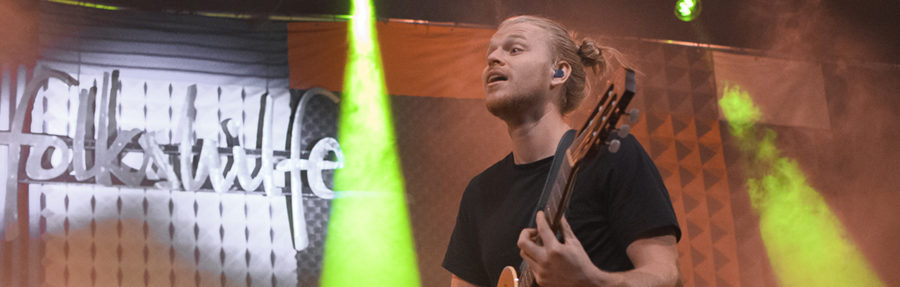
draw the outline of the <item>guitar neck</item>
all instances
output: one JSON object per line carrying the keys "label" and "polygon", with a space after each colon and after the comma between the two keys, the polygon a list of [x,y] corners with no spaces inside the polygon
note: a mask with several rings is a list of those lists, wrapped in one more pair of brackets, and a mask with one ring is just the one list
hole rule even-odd
{"label": "guitar neck", "polygon": [[[571,186],[574,181],[574,174],[577,172],[579,165],[570,159],[570,152],[573,147],[568,147],[564,156],[565,156],[558,168],[558,172],[551,185],[546,203],[543,209],[548,220],[551,229],[554,233],[558,232],[561,219],[567,207],[571,192]],[[527,262],[523,260],[520,266],[520,279],[518,283],[518,287],[533,287],[535,283],[533,275],[528,267]]]}
{"label": "guitar neck", "polygon": [[543,209],[550,225],[551,230],[558,232],[559,223],[567,207],[570,196],[571,186],[574,181],[574,176],[579,166],[575,162],[571,160],[568,149],[565,158],[559,167],[559,171],[550,190],[546,205]]}

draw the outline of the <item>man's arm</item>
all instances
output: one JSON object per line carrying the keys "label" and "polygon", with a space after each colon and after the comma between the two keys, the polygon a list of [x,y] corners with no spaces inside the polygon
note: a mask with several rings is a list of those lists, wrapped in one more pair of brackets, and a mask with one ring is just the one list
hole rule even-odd
{"label": "man's arm", "polygon": [[451,282],[450,286],[453,287],[480,287],[477,285],[475,285],[468,282],[462,279],[457,276],[452,274]]}
{"label": "man's arm", "polygon": [[675,235],[664,235],[639,239],[631,243],[626,250],[627,254],[634,265],[635,269],[622,272],[605,272],[599,269],[595,281],[601,286],[676,286],[680,281],[677,265],[677,253]]}
{"label": "man's arm", "polygon": [[[549,227],[543,212],[539,211],[536,219],[537,229],[523,229],[518,242],[523,260],[527,261],[539,285],[546,287],[565,286],[675,286],[679,282],[677,266],[677,256],[676,241],[674,235],[665,235],[634,240],[627,248],[626,252],[636,269],[622,272],[606,272],[594,266],[584,249],[572,231],[564,216],[560,225],[566,243],[559,242]],[[536,243],[539,236],[543,244]]]}

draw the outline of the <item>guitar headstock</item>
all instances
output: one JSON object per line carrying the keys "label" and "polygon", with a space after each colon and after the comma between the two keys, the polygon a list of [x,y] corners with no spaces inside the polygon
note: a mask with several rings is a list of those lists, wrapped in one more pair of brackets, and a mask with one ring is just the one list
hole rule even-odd
{"label": "guitar headstock", "polygon": [[638,109],[626,110],[635,94],[636,88],[635,71],[623,67],[624,73],[608,86],[604,93],[600,96],[600,100],[579,132],[570,150],[570,157],[575,163],[595,152],[605,150],[612,153],[616,153],[621,145],[619,138],[624,138],[630,131],[630,125],[626,124],[617,126],[621,117],[627,114],[629,122],[636,123],[639,118]]}

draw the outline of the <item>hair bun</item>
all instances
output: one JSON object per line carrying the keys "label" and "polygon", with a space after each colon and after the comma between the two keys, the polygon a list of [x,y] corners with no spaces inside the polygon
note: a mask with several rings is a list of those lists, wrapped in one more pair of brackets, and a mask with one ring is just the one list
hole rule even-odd
{"label": "hair bun", "polygon": [[582,64],[585,66],[594,66],[601,62],[602,58],[601,55],[601,51],[593,40],[585,39],[579,47],[578,54],[581,58]]}

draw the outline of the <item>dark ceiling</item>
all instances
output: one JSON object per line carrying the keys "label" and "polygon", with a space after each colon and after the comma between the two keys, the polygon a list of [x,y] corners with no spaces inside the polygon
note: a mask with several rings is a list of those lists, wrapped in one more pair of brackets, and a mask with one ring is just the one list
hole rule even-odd
{"label": "dark ceiling", "polygon": [[[493,26],[506,17],[521,14],[537,14],[554,18],[583,33],[697,42],[769,51],[793,56],[830,61],[843,60],[900,64],[900,54],[895,51],[900,43],[900,0],[706,0],[702,2],[702,15],[692,23],[681,22],[673,16],[674,1],[608,0],[521,0],[463,0],[457,1],[435,0],[374,0],[378,18],[397,18],[475,24]],[[101,3],[147,10],[160,10],[190,12],[197,11],[218,11],[267,15],[273,15],[348,14],[350,1],[316,0],[297,1],[285,0],[128,0],[122,1],[96,0]]]}

